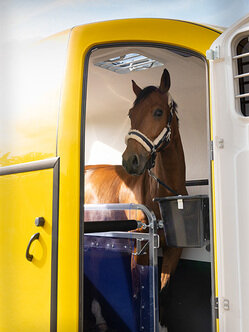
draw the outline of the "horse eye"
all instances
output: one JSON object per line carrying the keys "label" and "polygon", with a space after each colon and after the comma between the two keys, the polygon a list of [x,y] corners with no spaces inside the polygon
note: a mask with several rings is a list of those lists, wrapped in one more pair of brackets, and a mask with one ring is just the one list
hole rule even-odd
{"label": "horse eye", "polygon": [[161,117],[163,113],[163,110],[159,109],[156,109],[153,115],[155,117]]}

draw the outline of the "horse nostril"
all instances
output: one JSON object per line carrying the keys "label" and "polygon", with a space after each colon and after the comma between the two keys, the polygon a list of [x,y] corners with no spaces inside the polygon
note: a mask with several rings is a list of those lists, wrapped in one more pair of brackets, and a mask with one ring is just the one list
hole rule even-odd
{"label": "horse nostril", "polygon": [[123,156],[122,160],[122,164],[126,171],[130,174],[138,174],[139,166],[140,168],[140,163],[139,156],[136,154],[132,154],[134,155],[131,155],[126,159],[124,155]]}
{"label": "horse nostril", "polygon": [[131,162],[134,169],[138,169],[137,168],[139,164],[139,159],[137,155],[133,155],[135,156],[132,156],[132,158]]}

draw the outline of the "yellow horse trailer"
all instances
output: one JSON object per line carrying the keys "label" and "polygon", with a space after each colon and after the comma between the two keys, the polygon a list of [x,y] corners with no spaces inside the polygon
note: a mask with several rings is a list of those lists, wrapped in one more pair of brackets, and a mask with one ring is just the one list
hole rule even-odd
{"label": "yellow horse trailer", "polygon": [[[181,132],[187,167],[187,180],[207,179],[207,186],[189,188],[190,194],[205,194],[209,196],[210,214],[209,218],[210,238],[202,248],[185,248],[181,259],[208,263],[210,267],[210,311],[213,317],[210,324],[212,331],[248,331],[249,289],[248,240],[249,148],[249,18],[248,16],[224,32],[218,28],[184,21],[161,19],[134,19],[110,21],[79,26],[36,43],[30,48],[25,47],[15,52],[13,64],[6,87],[8,94],[1,112],[0,135],[0,200],[1,204],[0,219],[0,295],[0,331],[85,331],[83,322],[84,220],[84,164],[120,163],[121,153],[125,150],[124,138],[129,129],[128,111],[134,99],[131,87],[132,78],[142,87],[157,83],[165,66],[170,73],[172,81],[171,93],[178,104]],[[131,61],[130,57],[139,59]]]}

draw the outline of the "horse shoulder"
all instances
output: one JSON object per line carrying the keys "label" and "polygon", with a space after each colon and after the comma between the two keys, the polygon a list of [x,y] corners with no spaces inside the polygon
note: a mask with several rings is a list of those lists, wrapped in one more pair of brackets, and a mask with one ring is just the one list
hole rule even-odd
{"label": "horse shoulder", "polygon": [[[142,204],[139,189],[141,185],[139,182],[141,178],[129,175],[123,168],[124,167],[118,165],[114,166],[110,165],[94,165],[92,166],[87,166],[85,169],[85,204],[117,203],[130,204],[128,203],[138,204]],[[144,219],[144,215],[139,210],[136,214],[136,218],[140,220]]]}
{"label": "horse shoulder", "polygon": [[121,186],[122,180],[117,174],[116,170],[116,166],[108,165],[94,165],[85,167],[85,203],[89,204],[90,203],[119,203],[119,191]]}

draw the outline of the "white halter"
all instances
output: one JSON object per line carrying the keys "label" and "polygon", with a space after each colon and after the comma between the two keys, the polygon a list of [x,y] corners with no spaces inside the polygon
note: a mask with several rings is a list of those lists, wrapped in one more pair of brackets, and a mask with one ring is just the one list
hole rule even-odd
{"label": "white halter", "polygon": [[168,92],[168,103],[170,111],[170,116],[168,122],[166,126],[161,132],[154,140],[154,141],[150,140],[147,136],[138,130],[136,129],[131,129],[125,137],[125,142],[127,146],[127,144],[129,139],[133,139],[135,140],[143,146],[148,152],[153,153],[154,153],[163,142],[170,142],[171,134],[171,123],[173,115],[173,106],[174,102],[170,94]]}

